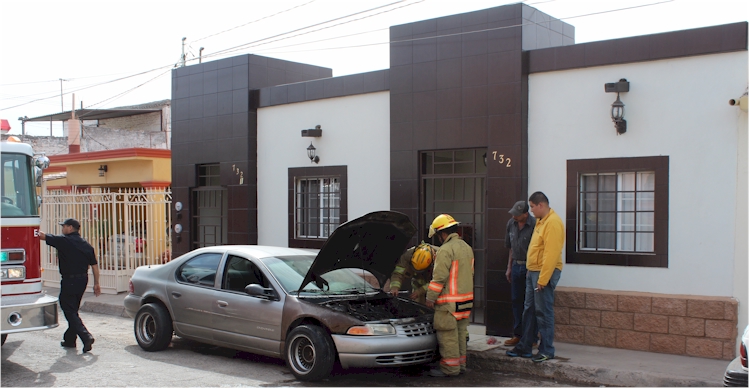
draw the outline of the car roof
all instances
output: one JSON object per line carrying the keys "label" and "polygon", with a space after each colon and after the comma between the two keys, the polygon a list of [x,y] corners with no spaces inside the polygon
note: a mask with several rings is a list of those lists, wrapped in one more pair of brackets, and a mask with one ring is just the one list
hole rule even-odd
{"label": "car roof", "polygon": [[317,253],[317,249],[301,249],[275,246],[253,245],[220,245],[201,248],[191,251],[192,254],[196,254],[201,252],[232,251],[248,255],[256,258],[260,258],[280,256],[301,255],[311,255],[315,256]]}

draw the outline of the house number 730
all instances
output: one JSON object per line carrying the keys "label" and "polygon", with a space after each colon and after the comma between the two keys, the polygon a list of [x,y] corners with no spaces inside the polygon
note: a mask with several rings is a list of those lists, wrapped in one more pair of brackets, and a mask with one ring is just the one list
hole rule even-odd
{"label": "house number 730", "polygon": [[499,164],[504,165],[505,165],[506,169],[511,167],[511,158],[509,157],[505,157],[504,154],[500,154],[499,155],[497,151],[492,151],[493,157],[494,160],[498,161]]}

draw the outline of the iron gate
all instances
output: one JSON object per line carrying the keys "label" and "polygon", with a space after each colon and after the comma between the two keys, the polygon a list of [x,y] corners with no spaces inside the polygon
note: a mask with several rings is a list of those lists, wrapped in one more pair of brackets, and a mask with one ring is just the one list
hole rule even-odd
{"label": "iron gate", "polygon": [[[80,235],[94,247],[100,270],[100,281],[102,293],[114,294],[127,291],[129,280],[135,268],[142,265],[161,264],[172,259],[169,244],[171,240],[171,216],[169,211],[172,200],[170,188],[97,188],[93,187],[81,188],[73,187],[68,190],[50,190],[43,193],[41,230],[48,233],[61,234],[59,223],[68,218],[74,218],[81,223]],[[56,250],[42,242],[41,249],[44,285],[59,287],[60,277]],[[93,286],[91,277],[89,287]]]}

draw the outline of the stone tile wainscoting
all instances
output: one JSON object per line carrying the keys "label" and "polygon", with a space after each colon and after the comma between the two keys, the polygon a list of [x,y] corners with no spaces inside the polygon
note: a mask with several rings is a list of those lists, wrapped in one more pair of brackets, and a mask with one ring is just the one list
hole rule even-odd
{"label": "stone tile wainscoting", "polygon": [[660,294],[565,287],[558,287],[555,292],[555,341],[663,353],[729,360],[733,359],[736,353],[735,340],[737,335],[738,303],[734,298]]}

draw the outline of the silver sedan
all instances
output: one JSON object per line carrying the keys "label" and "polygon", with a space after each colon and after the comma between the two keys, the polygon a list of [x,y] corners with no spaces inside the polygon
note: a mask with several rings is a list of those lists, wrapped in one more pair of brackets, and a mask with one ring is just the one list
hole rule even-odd
{"label": "silver sedan", "polygon": [[400,297],[392,297],[381,289],[416,229],[406,216],[396,212],[382,211],[369,214],[344,224],[334,231],[317,255],[308,250],[265,246],[219,246],[196,249],[164,265],[138,267],[131,280],[129,293],[124,302],[127,313],[134,318],[134,334],[140,347],[148,351],[163,350],[169,346],[173,334],[202,342],[285,359],[294,376],[303,380],[317,380],[328,376],[336,360],[344,367],[393,367],[427,363],[435,358],[437,343],[432,324],[433,311],[425,306]]}

